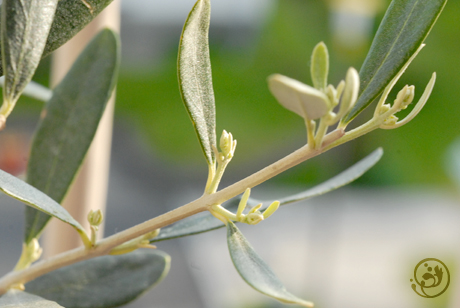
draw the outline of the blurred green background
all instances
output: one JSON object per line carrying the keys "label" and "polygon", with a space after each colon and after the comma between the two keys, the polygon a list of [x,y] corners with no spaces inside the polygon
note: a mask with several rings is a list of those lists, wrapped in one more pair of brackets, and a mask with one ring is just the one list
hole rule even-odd
{"label": "blurred green background", "polygon": [[[335,85],[343,78],[348,67],[360,67],[389,1],[382,1],[380,10],[376,9],[369,34],[361,43],[350,46],[341,42],[333,23],[334,14],[331,10],[338,1],[280,0],[258,30],[258,34],[248,45],[232,47],[221,40],[218,32],[214,32],[211,24],[210,43],[217,114],[218,137],[223,128],[231,132],[238,141],[237,151],[228,173],[240,177],[248,174],[286,155],[306,142],[306,133],[302,119],[281,107],[268,91],[266,79],[270,74],[280,73],[310,84],[310,55],[313,47],[322,40],[328,45],[331,61],[329,82]],[[460,65],[460,48],[458,18],[460,14],[460,1],[449,1],[437,23],[426,41],[427,45],[409,68],[395,88],[396,92],[407,83],[416,85],[416,100],[420,95],[434,70],[438,73],[438,78],[433,94],[420,114],[409,124],[395,130],[378,130],[331,151],[277,177],[272,181],[290,184],[312,184],[336,174],[380,146],[384,148],[385,155],[379,164],[359,180],[358,184],[373,185],[425,184],[448,185],[449,179],[444,170],[444,160],[447,147],[458,135],[460,107],[457,96],[459,92],[459,78],[456,70]],[[169,47],[167,52],[156,65],[132,66],[123,62],[117,89],[116,120],[131,124],[147,143],[152,153],[166,164],[173,165],[183,170],[206,172],[206,166],[192,126],[179,95],[176,73],[177,44]],[[41,106],[35,101],[24,99],[18,105],[16,113],[38,112]],[[47,85],[48,59],[43,62],[34,80]],[[364,121],[371,116],[365,112],[356,122]]]}

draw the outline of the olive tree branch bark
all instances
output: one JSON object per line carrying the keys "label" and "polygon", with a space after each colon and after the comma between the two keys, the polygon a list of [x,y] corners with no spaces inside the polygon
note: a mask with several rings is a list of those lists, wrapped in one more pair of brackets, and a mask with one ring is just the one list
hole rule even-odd
{"label": "olive tree branch bark", "polygon": [[20,283],[24,284],[40,276],[59,268],[92,258],[108,254],[114,248],[128,241],[160,228],[162,228],[180,220],[209,209],[216,204],[220,204],[232,198],[245,191],[247,187],[251,188],[279,174],[288,169],[324,152],[330,149],[333,142],[336,146],[341,142],[337,142],[344,134],[344,130],[336,130],[327,135],[324,139],[322,146],[318,149],[313,149],[307,144],[299,149],[274,163],[255,173],[213,194],[205,194],[201,197],[185,205],[101,240],[97,242],[97,245],[91,249],[87,249],[83,246],[60,254],[38,262],[24,270],[11,272],[0,279],[0,294],[4,293],[12,286]]}

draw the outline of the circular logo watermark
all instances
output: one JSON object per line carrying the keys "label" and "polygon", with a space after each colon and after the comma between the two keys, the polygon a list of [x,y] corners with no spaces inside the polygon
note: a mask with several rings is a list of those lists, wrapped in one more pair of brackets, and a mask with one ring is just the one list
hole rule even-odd
{"label": "circular logo watermark", "polygon": [[414,270],[414,278],[409,280],[414,283],[412,283],[411,287],[419,296],[427,298],[433,298],[438,296],[444,293],[447,289],[450,283],[450,274],[448,269],[445,264],[441,261],[437,259],[433,258],[426,258],[417,264]]}

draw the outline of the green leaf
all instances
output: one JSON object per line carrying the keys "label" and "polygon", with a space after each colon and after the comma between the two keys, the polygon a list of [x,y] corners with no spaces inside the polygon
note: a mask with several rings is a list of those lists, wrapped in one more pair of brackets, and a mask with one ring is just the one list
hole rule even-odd
{"label": "green leaf", "polygon": [[[320,184],[300,193],[280,199],[280,205],[284,205],[299,201],[305,200],[322,195],[346,185],[354,181],[366,172],[379,161],[383,154],[383,150],[379,148],[360,161],[339,174]],[[208,212],[204,212],[184,219],[172,225],[162,229],[157,237],[151,240],[151,243],[181,237],[193,235],[214,230],[225,226],[222,222],[217,219]],[[224,207],[230,211],[236,212],[241,197],[231,199]],[[249,208],[261,203],[265,204],[260,210],[266,209],[274,200],[270,201],[262,201],[250,198],[247,203]]]}
{"label": "green leaf", "polygon": [[269,90],[282,106],[291,111],[296,113],[302,117],[314,120],[321,118],[332,108],[331,102],[326,94],[315,88],[288,77],[279,74],[276,74],[269,76],[268,81]]}
{"label": "green leaf", "polygon": [[208,165],[214,165],[215,161],[214,153],[212,147],[216,146],[215,117],[215,103],[212,82],[211,65],[209,56],[208,35],[210,16],[210,0],[198,0],[194,6],[187,19],[184,26],[179,47],[178,66],[178,73],[179,85],[182,98],[196,131],[200,143],[206,158]]}
{"label": "green leaf", "polygon": [[1,37],[2,59],[5,75],[5,82],[3,94],[4,102],[0,111],[6,118],[11,111],[23,90],[32,78],[42,56],[46,41],[54,16],[58,0],[4,0],[2,4],[1,21]]}
{"label": "green leaf", "polygon": [[268,266],[254,250],[250,244],[239,230],[234,223],[228,221],[227,228],[227,238],[230,255],[236,269],[243,279],[252,287],[261,293],[274,298],[285,303],[297,304],[306,307],[313,307],[313,303],[305,301],[288,292],[282,283]]}
{"label": "green leaf", "polygon": [[360,94],[356,104],[345,118],[345,122],[349,122],[381,95],[384,89],[422,44],[445,6],[447,0],[393,0],[385,15],[374,39],[369,52],[360,70]]}
{"label": "green leaf", "polygon": [[[113,31],[106,29],[100,32],[88,45],[76,61],[61,83],[54,89],[52,97],[45,107],[44,114],[33,141],[27,172],[27,182],[51,197],[56,202],[61,203],[84,158],[94,136],[106,105],[115,85],[119,62],[119,44],[117,36]],[[40,234],[50,217],[33,209],[26,209],[25,242],[28,243]]]}
{"label": "green leaf", "polygon": [[[335,190],[352,182],[357,179],[361,176],[377,163],[381,158],[383,154],[383,150],[379,148],[370,154],[360,161],[339,174],[320,184],[312,188],[298,194],[287,197],[280,199],[280,205],[284,205],[295,202],[309,199],[329,192]],[[264,204],[269,204],[272,202],[264,202]],[[268,207],[266,205],[264,208]]]}
{"label": "green leaf", "polygon": [[0,307],[3,308],[56,308],[63,307],[58,304],[54,302],[46,300],[38,296],[14,289],[12,289],[0,297]]}
{"label": "green leaf", "polygon": [[0,171],[0,191],[24,203],[29,206],[34,208],[47,214],[55,217],[66,223],[70,224],[72,226],[81,234],[86,234],[82,226],[61,206],[52,199],[39,190],[17,178],[1,170]]}
{"label": "green leaf", "polygon": [[166,253],[155,250],[139,250],[128,254],[113,256],[105,256],[85,261],[62,268],[40,277],[26,284],[27,291],[50,300],[55,301],[67,308],[86,307],[84,308],[116,307],[127,303],[135,299],[147,290],[161,281],[168,273],[170,266],[170,257]]}
{"label": "green leaf", "polygon": [[[63,0],[59,0],[56,10],[54,20],[51,26],[42,57],[45,57],[61,46],[73,37],[91,21],[106,7],[110,4],[113,0]],[[0,76],[3,75],[4,71],[3,67],[0,62]],[[90,5],[90,8],[85,5],[85,2]],[[20,3],[20,1],[14,0],[9,1],[14,1]],[[0,60],[2,56],[0,52]]]}
{"label": "green leaf", "polygon": [[327,85],[327,80],[329,69],[329,57],[327,48],[324,42],[320,42],[320,43],[316,45],[313,51],[311,61],[311,75],[314,87],[317,89],[326,89]]}
{"label": "green leaf", "polygon": [[64,0],[60,0],[57,7],[54,21],[51,27],[44,52],[44,56],[49,54],[61,46],[73,37],[99,14],[104,9],[110,4],[113,0]]}

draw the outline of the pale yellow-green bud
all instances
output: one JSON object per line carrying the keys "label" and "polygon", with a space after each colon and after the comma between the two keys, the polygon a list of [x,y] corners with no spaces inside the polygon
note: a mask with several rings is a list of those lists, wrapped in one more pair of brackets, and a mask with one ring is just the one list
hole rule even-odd
{"label": "pale yellow-green bud", "polygon": [[160,232],[160,229],[156,229],[156,230],[150,232],[144,235],[143,238],[146,240],[150,240],[158,236]]}
{"label": "pale yellow-green bud", "polygon": [[397,95],[395,102],[396,106],[399,110],[407,108],[408,105],[413,101],[414,97],[415,88],[413,85],[411,86],[406,85]]}
{"label": "pale yellow-green bud", "polygon": [[398,119],[399,118],[393,115],[391,115],[391,116],[384,120],[383,125],[388,126],[395,125],[397,123]]}
{"label": "pale yellow-green bud", "polygon": [[336,98],[337,94],[337,92],[333,85],[328,85],[325,90],[325,94],[326,94],[330,101],[332,101]]}
{"label": "pale yellow-green bud", "polygon": [[18,262],[15,267],[15,270],[22,270],[29,267],[32,263],[39,259],[42,253],[42,249],[39,244],[38,240],[35,237],[32,241],[27,244],[23,242],[23,250],[20,258]]}
{"label": "pale yellow-green bud", "polygon": [[262,207],[262,203],[261,203],[257,205],[252,208],[249,212],[250,213],[255,213],[260,211],[258,210]]}
{"label": "pale yellow-green bud", "polygon": [[34,238],[29,245],[28,248],[30,252],[31,258],[34,261],[39,259],[42,253],[42,249],[39,244],[38,240],[35,238]]}
{"label": "pale yellow-green bud", "polygon": [[91,210],[90,211],[88,214],[87,219],[91,226],[95,226],[96,227],[100,225],[102,223],[103,219],[103,215],[101,210],[99,209],[95,211]]}
{"label": "pale yellow-green bud", "polygon": [[388,104],[383,104],[379,109],[378,111],[380,115],[381,115],[387,112],[391,109],[391,106]]}
{"label": "pale yellow-green bud", "polygon": [[225,130],[224,130],[221,136],[220,141],[220,145],[221,153],[223,154],[224,158],[232,158],[236,147],[236,140],[233,140],[233,137],[231,133],[229,133]]}
{"label": "pale yellow-green bud", "polygon": [[250,225],[254,225],[257,224],[263,220],[264,220],[264,217],[262,213],[258,211],[256,212],[247,214],[245,218],[246,223]]}

